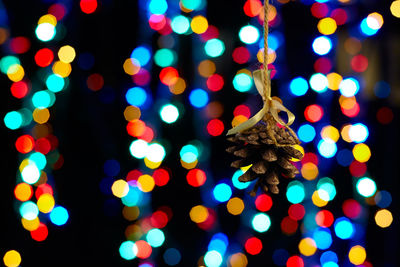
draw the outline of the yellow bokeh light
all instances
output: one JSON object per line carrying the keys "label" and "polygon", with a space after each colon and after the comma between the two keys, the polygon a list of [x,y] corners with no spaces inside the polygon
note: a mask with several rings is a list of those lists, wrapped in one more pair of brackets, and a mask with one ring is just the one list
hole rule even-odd
{"label": "yellow bokeh light", "polygon": [[348,110],[348,109],[352,109],[357,103],[357,101],[355,97],[354,96],[350,97],[346,97],[342,95],[341,97],[340,95],[339,101],[341,108]]}
{"label": "yellow bokeh light", "polygon": [[313,180],[318,176],[319,172],[318,168],[314,163],[308,162],[304,164],[303,165],[301,168],[301,173],[304,179],[309,180]]}
{"label": "yellow bokeh light", "polygon": [[134,241],[138,240],[143,236],[143,232],[140,226],[136,225],[137,224],[132,224],[127,227],[125,231],[125,235],[128,240],[132,240]]}
{"label": "yellow bokeh light", "polygon": [[300,253],[304,255],[305,256],[310,256],[314,255],[317,249],[315,241],[311,238],[303,238],[300,242],[298,246]]}
{"label": "yellow bokeh light", "polygon": [[49,213],[54,208],[55,202],[54,198],[51,194],[47,193],[45,193],[40,196],[37,202],[38,210],[44,213]]}
{"label": "yellow bokeh light", "polygon": [[196,223],[201,223],[205,221],[208,218],[209,214],[207,208],[201,205],[197,205],[192,208],[189,213],[191,220]]}
{"label": "yellow bokeh light", "polygon": [[149,158],[144,158],[144,162],[146,166],[147,167],[151,169],[155,169],[157,168],[161,165],[162,161],[157,162],[153,162],[148,159]]}
{"label": "yellow bokeh light", "polygon": [[74,59],[76,55],[75,49],[72,47],[68,45],[61,47],[58,52],[58,56],[61,61],[65,63],[71,63]]}
{"label": "yellow bokeh light", "polygon": [[198,162],[197,158],[195,161],[188,163],[184,161],[181,158],[180,160],[182,167],[189,170],[195,168],[197,166]]}
{"label": "yellow bokeh light", "polygon": [[185,91],[186,87],[186,83],[184,79],[180,77],[178,77],[177,81],[173,84],[169,85],[169,91],[174,94],[177,95],[181,94]]}
{"label": "yellow bokeh light", "polygon": [[37,108],[33,111],[32,116],[34,121],[39,124],[43,124],[47,122],[49,120],[50,116],[49,110],[47,108],[41,109]]}
{"label": "yellow bokeh light", "polygon": [[392,224],[393,220],[393,216],[391,212],[389,210],[385,209],[380,209],[375,215],[375,221],[378,226],[382,228],[386,228],[390,226]]}
{"label": "yellow bokeh light", "polygon": [[324,35],[329,35],[334,34],[337,28],[337,25],[335,20],[329,17],[325,18],[324,18],[319,21],[317,27],[320,33]]}
{"label": "yellow bokeh light", "polygon": [[140,63],[137,59],[131,58],[127,58],[129,59],[126,59],[123,65],[123,68],[126,74],[130,75],[134,75],[138,73],[140,69],[141,68]]}
{"label": "yellow bokeh light", "polygon": [[349,143],[352,142],[352,139],[350,138],[349,131],[351,127],[351,124],[346,124],[348,125],[344,125],[341,130],[341,136],[343,140]]}
{"label": "yellow bokeh light", "polygon": [[56,26],[57,24],[57,20],[55,16],[50,14],[46,14],[46,15],[41,16],[38,22],[38,24],[47,23],[52,24],[50,25]]}
{"label": "yellow bokeh light", "polygon": [[57,74],[62,77],[64,78],[69,76],[72,70],[71,65],[68,63],[66,63],[61,61],[57,61],[53,64],[52,71],[53,69],[53,73]]}
{"label": "yellow bokeh light", "polygon": [[0,45],[1,45],[8,39],[9,35],[9,34],[8,30],[4,28],[0,28]]}
{"label": "yellow bokeh light", "polygon": [[132,121],[140,119],[141,115],[141,109],[135,106],[129,106],[125,108],[124,112],[124,116],[127,121]]}
{"label": "yellow bokeh light", "polygon": [[366,258],[366,249],[359,245],[356,245],[351,248],[348,255],[350,262],[354,264],[355,265],[361,265],[359,264],[365,263],[364,262]]}
{"label": "yellow bokeh light", "polygon": [[140,176],[137,181],[137,184],[140,190],[144,192],[148,192],[152,191],[155,185],[155,182],[153,177],[149,175],[145,174]]}
{"label": "yellow bokeh light", "polygon": [[245,206],[243,200],[237,197],[234,197],[229,200],[227,204],[227,208],[228,212],[232,214],[233,215],[240,215],[243,211]]}
{"label": "yellow bokeh light", "polygon": [[16,267],[20,265],[21,261],[21,257],[19,253],[15,250],[10,250],[6,252],[3,258],[3,260],[4,264],[8,267]]}
{"label": "yellow bokeh light", "polygon": [[337,73],[333,72],[327,75],[328,83],[328,88],[335,91],[339,89],[339,86],[343,79],[343,77]]}
{"label": "yellow bokeh light", "polygon": [[239,116],[235,116],[232,121],[232,127],[235,127],[240,124],[248,120],[248,118],[246,116],[242,115],[237,115]]}
{"label": "yellow bokeh light", "polygon": [[122,211],[123,216],[126,220],[131,221],[135,220],[139,217],[140,213],[140,211],[138,207],[136,206],[128,207],[130,206],[124,206],[123,210]]}
{"label": "yellow bokeh light", "polygon": [[129,191],[129,187],[128,183],[125,180],[119,179],[113,182],[111,189],[114,196],[121,198],[127,195]]}
{"label": "yellow bokeh light", "polygon": [[28,159],[27,158],[23,160],[22,161],[19,167],[19,171],[22,172],[24,168],[30,164],[31,163],[33,163]]}
{"label": "yellow bokeh light", "polygon": [[398,18],[400,18],[400,0],[395,0],[397,1],[393,1],[390,7],[390,12],[391,10],[392,15]]}
{"label": "yellow bokeh light", "polygon": [[208,28],[208,22],[206,18],[203,16],[199,15],[194,17],[193,18],[191,22],[191,28],[194,33],[201,34],[205,32]]}
{"label": "yellow bokeh light", "polygon": [[384,22],[382,15],[376,12],[374,12],[370,14],[369,13],[368,18],[372,18],[376,21],[378,25],[373,25],[378,29],[382,27]]}
{"label": "yellow bokeh light", "polygon": [[[276,59],[276,52],[274,50],[270,49],[268,49],[268,59],[267,57],[268,64],[273,64]],[[257,58],[260,63],[263,63],[264,61],[264,50],[263,48],[259,50],[257,54]]]}
{"label": "yellow bokeh light", "polygon": [[248,260],[245,254],[239,252],[232,255],[229,259],[229,265],[227,266],[234,267],[246,267],[248,264]]}
{"label": "yellow bokeh light", "polygon": [[23,68],[21,65],[17,64],[13,64],[8,68],[7,73],[8,78],[12,81],[15,82],[21,81],[24,77],[25,73]]}
{"label": "yellow bokeh light", "polygon": [[213,74],[215,73],[216,69],[215,63],[210,60],[204,60],[199,64],[198,68],[199,74],[203,77],[207,78]]}
{"label": "yellow bokeh light", "polygon": [[346,52],[350,54],[351,55],[355,55],[360,52],[360,51],[362,47],[361,41],[359,39],[352,37],[348,38],[347,38],[344,44],[344,45]]}
{"label": "yellow bokeh light", "polygon": [[330,125],[323,127],[320,133],[322,138],[325,139],[327,138],[333,140],[331,141],[337,142],[340,136],[338,129]]}
{"label": "yellow bokeh light", "polygon": [[371,155],[371,153],[370,149],[366,144],[362,143],[358,144],[356,144],[353,148],[352,152],[355,159],[360,162],[366,162],[370,159]]}
{"label": "yellow bokeh light", "polygon": [[32,220],[28,220],[24,218],[21,219],[21,222],[24,228],[25,229],[29,231],[33,231],[37,229],[39,227],[40,223],[40,221],[38,217],[37,217]]}
{"label": "yellow bokeh light", "polygon": [[26,183],[19,183],[15,188],[14,193],[17,199],[21,201],[26,201],[30,199],[32,195],[32,189],[30,185]]}
{"label": "yellow bokeh light", "polygon": [[328,203],[329,202],[321,198],[320,193],[319,195],[319,191],[314,191],[313,195],[312,196],[312,201],[315,206],[320,207],[326,206]]}

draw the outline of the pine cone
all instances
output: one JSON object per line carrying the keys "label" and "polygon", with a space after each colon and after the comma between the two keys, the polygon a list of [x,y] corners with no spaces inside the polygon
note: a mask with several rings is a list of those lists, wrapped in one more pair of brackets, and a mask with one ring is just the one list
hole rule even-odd
{"label": "pine cone", "polygon": [[299,172],[295,166],[290,161],[291,158],[302,159],[303,154],[292,146],[300,143],[297,137],[284,128],[279,128],[273,119],[263,120],[259,123],[251,128],[228,138],[227,140],[236,144],[225,150],[240,159],[232,162],[231,167],[238,168],[253,164],[246,172],[239,177],[239,181],[244,182],[252,181],[259,178],[250,194],[255,195],[259,186],[265,192],[269,191],[274,194],[279,193],[278,185],[280,182],[278,177],[282,176],[290,178],[294,178]]}

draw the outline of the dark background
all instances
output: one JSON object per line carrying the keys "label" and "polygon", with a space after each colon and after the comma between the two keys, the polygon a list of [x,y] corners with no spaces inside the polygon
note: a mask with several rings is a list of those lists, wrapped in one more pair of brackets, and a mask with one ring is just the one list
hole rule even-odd
{"label": "dark background", "polygon": [[[125,240],[124,231],[128,223],[121,215],[122,205],[100,191],[99,183],[104,176],[103,165],[107,159],[117,159],[121,164],[121,178],[130,170],[138,167],[138,162],[132,160],[127,149],[132,139],[126,134],[123,113],[126,104],[123,93],[132,83],[127,75],[123,73],[122,64],[139,42],[138,37],[139,21],[136,1],[101,1],[97,11],[90,15],[83,14],[79,8],[78,1],[74,1],[63,23],[67,30],[66,37],[53,47],[69,44],[76,48],[77,54],[90,51],[95,57],[95,66],[90,70],[81,70],[74,61],[68,90],[57,96],[56,104],[51,109],[51,123],[60,143],[58,148],[65,160],[64,167],[53,172],[56,201],[68,209],[71,218],[64,227],[56,227],[48,222],[49,236],[44,242],[35,242],[22,226],[13,193],[19,160],[14,144],[21,131],[11,131],[2,126],[0,196],[1,215],[0,256],[10,249],[15,249],[21,253],[23,266],[136,266],[138,261],[125,261],[119,256],[118,249],[121,242]],[[399,99],[394,97],[387,100],[364,98],[361,103],[362,116],[368,123],[370,134],[368,141],[373,155],[368,164],[369,173],[377,182],[379,188],[391,191],[394,201],[389,208],[393,213],[395,223],[388,229],[382,229],[376,226],[372,216],[377,209],[371,206],[371,215],[366,224],[366,239],[368,258],[375,266],[399,266],[400,262],[396,254],[399,250],[398,232],[399,204],[397,195],[399,191]],[[188,188],[184,179],[185,171],[174,157],[167,157],[164,164],[172,169],[175,177],[166,187],[153,190],[152,206],[170,205],[175,215],[167,227],[167,243],[183,250],[181,266],[194,266],[200,256],[207,248],[208,234],[195,226],[188,217],[188,212],[195,203],[201,203],[200,194]],[[217,68],[226,80],[224,90],[215,97],[224,103],[225,112],[222,118],[229,125],[233,108],[245,100],[247,96],[231,93],[230,81],[238,67],[234,65],[230,56],[233,48],[240,44],[235,34],[250,20],[242,13],[243,1],[209,0],[206,13],[210,24],[217,26],[226,45],[227,49],[223,57],[216,60]],[[281,27],[285,36],[284,54],[287,76],[302,75],[306,77],[313,72],[313,64],[316,58],[311,49],[311,41],[317,35],[316,25],[318,21],[310,15],[309,6],[296,2],[292,2],[282,7],[283,23]],[[380,12],[386,18],[382,30],[367,43],[370,50],[379,53],[381,64],[374,67],[381,72],[381,78],[391,82],[393,95],[398,96],[400,89],[399,75],[400,21],[389,14],[390,1],[361,1],[354,5],[354,12],[362,17],[374,11]],[[42,46],[34,41],[34,29],[40,16],[47,13],[48,4],[38,1],[9,0],[3,1],[8,12],[11,36],[26,36],[32,40],[32,49],[21,57],[27,75],[37,70],[33,60],[34,52]],[[274,198],[274,207],[269,214],[276,220],[268,234],[260,235],[265,249],[257,256],[249,256],[249,266],[272,266],[271,255],[274,248],[283,246],[292,254],[296,253],[300,233],[288,238],[279,231],[279,220],[286,215],[289,204],[282,194]],[[193,111],[187,108],[184,116],[174,129],[162,126],[163,138],[169,140],[172,145],[171,154],[178,155],[180,147],[194,136],[192,124]],[[223,136],[209,140],[211,152],[210,167],[216,177],[231,172],[224,150],[225,145]],[[350,178],[347,168],[340,167],[330,170],[336,179],[338,195],[330,205],[332,211],[340,210],[341,201],[353,195],[353,188],[344,178]],[[3,74],[0,78],[1,118],[9,111],[21,108],[21,101],[13,98],[9,90],[11,83]],[[218,228],[230,236],[240,231],[240,219],[220,212]],[[92,73],[99,73],[104,76],[106,90],[92,92],[86,86],[86,77]],[[393,122],[387,126],[380,125],[375,118],[376,111],[383,106],[390,106],[395,114]],[[294,129],[304,120],[302,112],[307,105],[315,102],[312,96],[291,104],[291,110],[299,114]],[[193,67],[190,57],[180,56],[178,68],[190,81]],[[341,125],[345,120],[331,112],[331,125]],[[191,40],[182,38],[181,47],[191,52]],[[163,266],[162,253],[154,258]],[[285,99],[284,91],[274,92]],[[274,86],[280,86],[279,82],[274,82]],[[226,209],[222,206],[216,210]]]}

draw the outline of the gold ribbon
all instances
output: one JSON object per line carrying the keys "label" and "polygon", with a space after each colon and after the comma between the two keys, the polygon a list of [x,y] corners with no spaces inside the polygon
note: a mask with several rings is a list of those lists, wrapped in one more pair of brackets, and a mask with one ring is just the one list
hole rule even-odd
{"label": "gold ribbon", "polygon": [[[277,122],[283,126],[286,127],[290,126],[295,120],[295,115],[284,106],[278,101],[270,97],[270,90],[264,88],[263,79],[264,81],[264,74],[263,70],[257,70],[253,72],[254,83],[259,93],[262,97],[264,101],[264,105],[262,109],[256,114],[248,120],[240,124],[233,128],[228,131],[227,135],[231,135],[248,129],[252,127],[256,124],[269,112],[275,120]],[[279,116],[278,113],[281,111],[286,112],[288,117],[288,122],[285,123]]]}

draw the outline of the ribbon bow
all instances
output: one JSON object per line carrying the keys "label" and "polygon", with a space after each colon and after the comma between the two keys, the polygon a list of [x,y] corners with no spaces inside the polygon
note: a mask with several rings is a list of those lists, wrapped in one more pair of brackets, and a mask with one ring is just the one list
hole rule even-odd
{"label": "ribbon bow", "polygon": [[[228,131],[227,135],[231,135],[248,129],[252,127],[256,124],[269,112],[275,120],[277,122],[283,126],[286,127],[290,126],[295,120],[295,115],[284,106],[278,101],[270,97],[270,90],[267,90],[264,86],[263,79],[264,81],[264,72],[261,70],[255,70],[253,74],[255,85],[259,93],[262,97],[264,101],[264,105],[262,109],[256,114],[248,120],[240,124],[233,128]],[[286,112],[288,117],[288,122],[286,123],[280,118],[278,114],[281,111]],[[267,94],[264,93],[267,91]]]}

